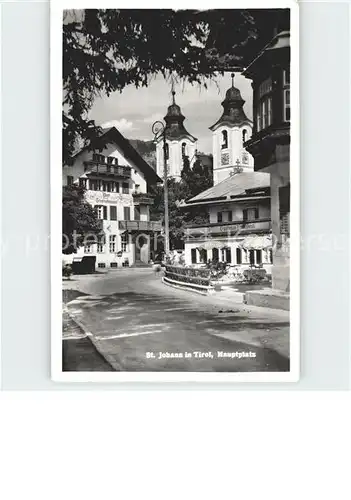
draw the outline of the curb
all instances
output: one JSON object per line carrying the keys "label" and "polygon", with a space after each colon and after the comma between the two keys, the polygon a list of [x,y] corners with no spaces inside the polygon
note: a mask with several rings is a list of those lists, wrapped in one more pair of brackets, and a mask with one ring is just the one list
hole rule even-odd
{"label": "curb", "polygon": [[67,306],[71,302],[67,302],[69,303],[64,304],[63,308],[73,322],[74,322],[82,329],[85,334],[87,338],[89,338],[92,343],[94,347],[98,352],[115,371],[124,371],[121,365],[116,362],[109,354],[104,353],[98,345],[98,340],[94,338],[94,334],[86,328],[86,327],[80,320],[76,319],[74,315],[71,314]]}

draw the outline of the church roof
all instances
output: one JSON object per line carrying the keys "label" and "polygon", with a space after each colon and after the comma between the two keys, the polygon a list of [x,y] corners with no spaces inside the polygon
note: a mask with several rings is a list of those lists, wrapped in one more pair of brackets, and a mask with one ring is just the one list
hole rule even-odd
{"label": "church roof", "polygon": [[243,106],[245,102],[242,97],[239,89],[234,86],[234,73],[231,74],[232,80],[232,86],[228,89],[226,93],[225,98],[222,103],[223,109],[223,113],[219,120],[213,125],[209,128],[213,131],[221,125],[225,124],[232,125],[239,125],[242,123],[251,123],[251,120],[248,119],[243,109]]}
{"label": "church roof", "polygon": [[186,117],[182,114],[181,109],[175,102],[175,91],[172,91],[172,96],[173,102],[168,108],[167,114],[164,118],[166,125],[166,137],[169,139],[175,139],[188,138],[194,142],[198,139],[191,135],[185,128],[183,123]]}
{"label": "church roof", "polygon": [[218,201],[226,201],[233,198],[253,196],[259,192],[269,189],[270,185],[270,174],[261,172],[245,172],[233,175],[196,196],[186,202],[187,205],[191,205],[201,203]]}

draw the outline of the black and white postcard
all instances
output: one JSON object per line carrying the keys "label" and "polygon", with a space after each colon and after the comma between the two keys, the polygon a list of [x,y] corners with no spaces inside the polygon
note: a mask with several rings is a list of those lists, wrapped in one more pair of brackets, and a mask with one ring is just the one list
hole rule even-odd
{"label": "black and white postcard", "polygon": [[52,377],[61,381],[297,381],[299,376],[299,179],[298,14],[297,1],[232,2],[230,10],[182,3],[136,9],[118,2],[68,1],[51,1],[51,229],[52,281]]}

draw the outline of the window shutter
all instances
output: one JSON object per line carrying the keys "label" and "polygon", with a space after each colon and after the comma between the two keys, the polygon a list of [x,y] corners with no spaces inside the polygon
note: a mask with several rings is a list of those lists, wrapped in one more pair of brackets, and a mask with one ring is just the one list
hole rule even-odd
{"label": "window shutter", "polygon": [[130,208],[128,207],[124,207],[124,220],[130,220]]}
{"label": "window shutter", "polygon": [[110,220],[114,220],[113,221],[117,220],[117,207],[112,205],[110,207]]}
{"label": "window shutter", "polygon": [[244,209],[243,212],[243,219],[245,222],[248,218],[248,209]]}
{"label": "window shutter", "polygon": [[107,214],[107,206],[104,205],[103,208],[103,219],[106,220],[108,219]]}
{"label": "window shutter", "polygon": [[256,208],[255,209],[255,219],[258,219],[259,217],[259,211],[258,207]]}
{"label": "window shutter", "polygon": [[218,212],[217,215],[217,220],[218,222],[222,222],[222,212]]}

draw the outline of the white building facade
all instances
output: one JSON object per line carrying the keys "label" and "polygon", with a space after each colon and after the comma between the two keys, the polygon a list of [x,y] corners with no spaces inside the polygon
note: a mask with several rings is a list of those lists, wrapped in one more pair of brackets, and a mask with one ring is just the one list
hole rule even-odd
{"label": "white building facade", "polygon": [[204,224],[189,225],[186,229],[185,248],[185,260],[187,265],[203,265],[209,261],[224,262],[232,266],[238,266],[242,270],[251,267],[263,267],[270,275],[272,264],[272,245],[270,207],[270,174],[254,172],[254,159],[245,149],[244,144],[252,136],[252,123],[247,117],[243,109],[244,101],[238,88],[234,87],[234,74],[232,74],[232,86],[227,90],[225,98],[222,103],[223,113],[217,122],[210,127],[213,138],[213,187],[187,201],[183,206],[188,210],[206,209],[209,221]]}
{"label": "white building facade", "polygon": [[187,209],[206,208],[208,215],[208,223],[204,224],[190,225],[186,228],[185,251],[185,260],[187,265],[203,265],[209,261],[224,262],[232,266],[237,266],[242,270],[252,267],[262,267],[271,275],[272,257],[272,243],[270,213],[269,174],[251,172],[253,173],[239,173],[232,176],[190,200],[185,205]]}
{"label": "white building facade", "polygon": [[[167,170],[167,177],[180,180],[183,166],[183,157],[188,156],[191,167],[195,161],[196,147],[196,143],[197,139],[186,130],[183,123],[185,118],[181,111],[180,107],[175,102],[175,93],[173,90],[173,102],[168,108],[167,114],[164,118],[166,125],[166,148]],[[162,179],[164,175],[164,145],[163,136],[157,138],[156,149],[156,163],[157,173]]]}
{"label": "white building facade", "polygon": [[154,170],[144,160],[116,128],[113,127],[106,132],[108,136],[106,147],[100,153],[88,151],[86,148],[75,155],[73,166],[63,166],[63,185],[80,185],[86,189],[85,196],[87,202],[97,209],[98,216],[101,221],[101,235],[79,248],[75,254],[63,255],[63,261],[68,264],[85,256],[96,256],[96,268],[114,268],[149,263],[151,253],[155,245],[154,240],[160,235],[161,223],[150,221],[150,214],[149,207],[153,203],[153,199],[149,192],[150,187],[161,181]]}

